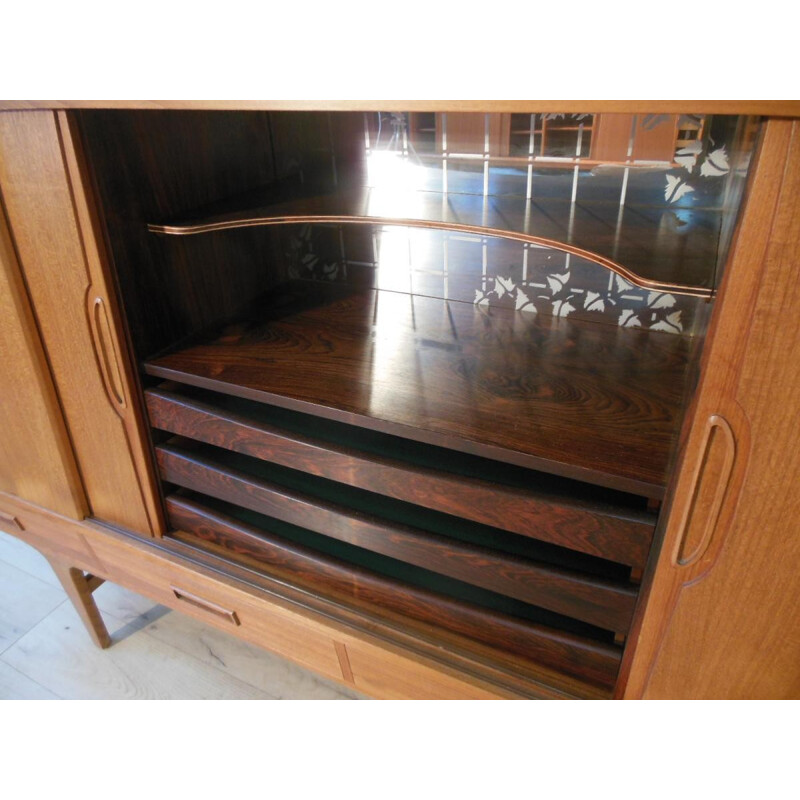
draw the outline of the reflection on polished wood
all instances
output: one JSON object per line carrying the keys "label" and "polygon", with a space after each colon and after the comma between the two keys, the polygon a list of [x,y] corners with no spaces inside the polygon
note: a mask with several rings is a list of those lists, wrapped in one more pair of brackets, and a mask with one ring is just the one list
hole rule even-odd
{"label": "reflection on polished wood", "polygon": [[707,298],[713,296],[713,277],[722,218],[721,210],[694,210],[678,222],[672,209],[621,207],[618,202],[573,202],[563,199],[544,198],[534,201],[512,195],[484,195],[467,193],[358,187],[351,190],[290,199],[276,199],[275,189],[247,194],[219,203],[177,221],[147,225],[151,232],[170,235],[192,235],[240,228],[299,223],[327,223],[414,226],[495,236],[550,248],[589,260],[617,274],[634,285],[649,290]]}
{"label": "reflection on polished wood", "polygon": [[679,422],[689,346],[687,338],[526,314],[498,308],[483,310],[472,305],[380,291],[340,291],[336,298],[329,287],[302,285],[296,296],[266,306],[260,319],[227,329],[219,338],[152,359],[145,366],[149,374],[360,426],[646,496],[662,498]]}

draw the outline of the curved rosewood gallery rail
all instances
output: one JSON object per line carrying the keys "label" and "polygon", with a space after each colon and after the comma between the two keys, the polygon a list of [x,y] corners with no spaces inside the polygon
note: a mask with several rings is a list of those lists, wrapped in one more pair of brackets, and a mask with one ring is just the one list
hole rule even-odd
{"label": "curved rosewood gallery rail", "polygon": [[463,222],[463,214],[453,210],[451,199],[458,195],[443,195],[433,192],[416,192],[425,205],[433,209],[426,218],[400,213],[393,215],[370,213],[375,191],[366,187],[358,192],[341,195],[326,195],[270,205],[266,208],[250,209],[233,209],[220,214],[213,214],[204,219],[190,219],[168,223],[152,223],[147,226],[150,232],[165,235],[186,236],[244,228],[308,223],[317,224],[327,223],[384,226],[417,227],[503,238],[544,247],[573,255],[594,263],[618,275],[634,286],[656,292],[664,292],[708,299],[714,297],[715,289],[650,279],[614,260],[590,249],[544,236],[500,226],[508,218],[503,214],[498,214],[498,225]]}

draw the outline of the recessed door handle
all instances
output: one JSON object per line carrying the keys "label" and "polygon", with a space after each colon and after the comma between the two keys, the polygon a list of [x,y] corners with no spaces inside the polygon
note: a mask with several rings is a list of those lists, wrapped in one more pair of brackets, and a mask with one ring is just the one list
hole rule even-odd
{"label": "recessed door handle", "polygon": [[89,314],[98,360],[107,394],[115,409],[121,415],[127,407],[123,381],[119,361],[113,339],[106,307],[102,297],[96,296],[90,302]]}
{"label": "recessed door handle", "polygon": [[690,492],[690,500],[685,510],[680,533],[672,557],[673,566],[688,567],[698,563],[710,550],[714,532],[731,480],[736,454],[736,441],[730,425],[724,417],[714,414],[708,419],[704,433],[702,455],[696,468]]}

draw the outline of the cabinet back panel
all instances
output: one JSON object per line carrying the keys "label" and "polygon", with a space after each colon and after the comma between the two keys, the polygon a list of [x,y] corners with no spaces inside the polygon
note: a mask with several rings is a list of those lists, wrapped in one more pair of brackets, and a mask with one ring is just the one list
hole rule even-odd
{"label": "cabinet back panel", "polygon": [[283,279],[279,253],[272,236],[240,230],[231,236],[209,236],[181,242],[154,236],[146,230],[146,222],[155,216],[176,214],[194,206],[272,182],[276,177],[268,113],[119,112],[92,111],[80,113],[80,122],[88,158],[104,214],[106,230],[137,358],[142,357],[240,312],[250,299]]}

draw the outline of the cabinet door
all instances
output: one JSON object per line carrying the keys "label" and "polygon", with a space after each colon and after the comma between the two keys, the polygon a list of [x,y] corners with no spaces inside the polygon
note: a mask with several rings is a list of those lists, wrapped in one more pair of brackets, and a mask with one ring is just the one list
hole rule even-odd
{"label": "cabinet door", "polygon": [[24,111],[0,113],[0,188],[13,247],[23,275],[85,489],[90,514],[101,519],[147,535],[159,531],[160,511],[143,428],[144,420],[113,289],[86,170],[82,162],[80,144],[65,112]]}
{"label": "cabinet door", "polygon": [[633,698],[800,698],[800,434],[800,268],[800,123],[776,119],[767,124],[755,173],[706,346],[703,370],[660,554],[635,647],[622,669],[629,673],[624,695]]}
{"label": "cabinet door", "polygon": [[[4,216],[0,212],[0,362],[3,366],[0,382],[0,490],[74,518],[82,519],[86,511],[85,499],[55,391],[48,368]],[[14,531],[14,518],[2,516],[0,526]]]}

